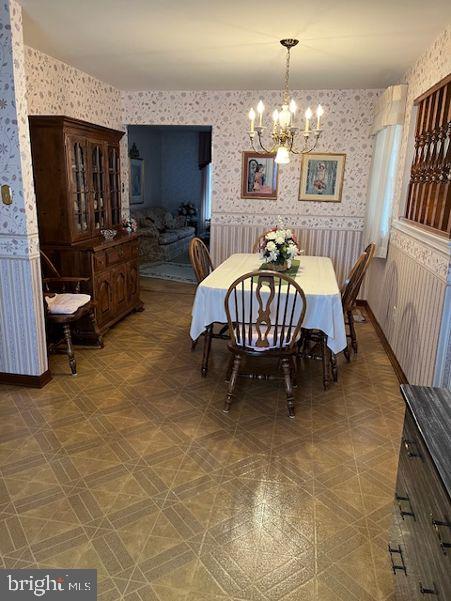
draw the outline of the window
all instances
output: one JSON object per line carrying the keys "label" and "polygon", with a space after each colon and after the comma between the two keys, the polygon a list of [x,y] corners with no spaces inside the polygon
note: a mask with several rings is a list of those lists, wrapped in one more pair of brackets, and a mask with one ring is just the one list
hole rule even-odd
{"label": "window", "polygon": [[450,180],[451,146],[450,142],[451,126],[451,110],[450,106],[451,92],[451,74],[413,102],[417,108],[414,155],[410,173],[410,178],[408,186],[405,218],[420,224],[433,228],[450,236],[451,232],[451,193]]}

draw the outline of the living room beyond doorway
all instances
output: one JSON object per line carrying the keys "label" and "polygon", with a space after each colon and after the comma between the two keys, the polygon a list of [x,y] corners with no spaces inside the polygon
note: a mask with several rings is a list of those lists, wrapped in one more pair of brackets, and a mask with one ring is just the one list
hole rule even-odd
{"label": "living room beyond doorway", "polygon": [[140,273],[141,277],[192,283],[196,281],[188,257],[189,242],[195,236],[200,237],[209,247],[210,237],[211,195],[211,126],[185,126],[129,125],[127,129],[130,167],[130,215],[137,221],[140,251]]}

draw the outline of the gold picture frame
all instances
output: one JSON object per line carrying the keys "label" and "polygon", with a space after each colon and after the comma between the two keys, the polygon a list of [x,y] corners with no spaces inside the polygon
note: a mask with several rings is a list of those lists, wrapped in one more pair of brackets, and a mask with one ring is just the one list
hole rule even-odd
{"label": "gold picture frame", "polygon": [[260,153],[253,151],[244,151],[242,157],[241,198],[250,199],[265,199],[276,200],[278,192],[278,166],[275,162],[275,153]]}
{"label": "gold picture frame", "polygon": [[345,169],[346,158],[346,154],[342,153],[311,153],[302,155],[301,162],[301,172],[298,201],[323,202],[341,202]]}

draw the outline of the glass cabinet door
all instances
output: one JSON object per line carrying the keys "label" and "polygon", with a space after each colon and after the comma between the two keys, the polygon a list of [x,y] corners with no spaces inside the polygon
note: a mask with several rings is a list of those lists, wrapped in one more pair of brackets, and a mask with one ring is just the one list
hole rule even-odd
{"label": "glass cabinet door", "polygon": [[109,185],[111,220],[111,226],[116,226],[120,224],[121,220],[120,184],[120,175],[119,152],[119,148],[112,146],[108,146],[108,163]]}
{"label": "glass cabinet door", "polygon": [[71,205],[73,214],[73,234],[74,238],[83,238],[90,234],[89,203],[89,194],[87,178],[87,171],[86,142],[83,138],[69,137],[68,144],[69,142],[70,180]]}
{"label": "glass cabinet door", "polygon": [[105,146],[101,144],[89,143],[91,166],[90,172],[92,196],[93,226],[94,231],[98,232],[106,227],[106,197],[105,164]]}

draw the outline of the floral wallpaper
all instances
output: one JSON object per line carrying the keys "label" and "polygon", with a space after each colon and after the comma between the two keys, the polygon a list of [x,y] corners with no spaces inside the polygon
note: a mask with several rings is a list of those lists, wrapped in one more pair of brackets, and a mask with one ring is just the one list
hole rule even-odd
{"label": "floral wallpaper", "polygon": [[71,66],[35,49],[25,46],[26,71],[29,115],[64,115],[116,129],[122,129],[123,122],[122,113],[121,95],[119,90]]}
{"label": "floral wallpaper", "polygon": [[251,105],[255,106],[262,95],[268,108],[268,120],[272,109],[280,102],[280,91],[159,91],[123,92],[124,122],[128,124],[191,125],[213,125],[213,178],[212,222],[219,224],[272,224],[279,213],[293,225],[317,228],[364,229],[367,180],[372,152],[371,128],[375,102],[380,90],[318,90],[313,91],[292,92],[303,112],[308,105],[322,104],[325,110],[323,135],[318,146],[318,152],[343,152],[347,154],[342,203],[298,202],[298,192],[300,169],[300,158],[294,158],[290,164],[281,168],[279,174],[279,192],[277,200],[240,199],[241,171],[241,152],[249,148],[247,133],[248,123],[247,114]]}
{"label": "floral wallpaper", "polygon": [[6,184],[10,186],[12,197],[12,203],[8,205],[0,203],[0,256],[26,256],[37,253],[38,248],[36,207],[33,183],[29,136],[23,49],[21,8],[15,0],[3,3],[0,19],[0,80],[1,84],[0,95],[0,184]]}

